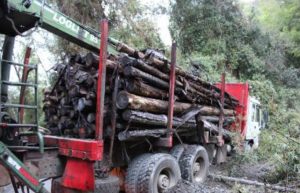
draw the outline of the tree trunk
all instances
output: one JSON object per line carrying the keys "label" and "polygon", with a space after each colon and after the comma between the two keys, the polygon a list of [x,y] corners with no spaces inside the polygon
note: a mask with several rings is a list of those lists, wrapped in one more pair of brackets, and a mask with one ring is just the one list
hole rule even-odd
{"label": "tree trunk", "polygon": [[125,81],[125,86],[127,91],[134,94],[151,98],[163,99],[167,99],[168,97],[168,93],[165,91],[149,85],[140,80],[139,80],[130,79]]}
{"label": "tree trunk", "polygon": [[223,180],[231,182],[237,182],[242,184],[258,186],[262,186],[269,189],[273,190],[282,191],[294,192],[296,193],[297,191],[297,190],[286,187],[285,187],[274,185],[269,184],[255,181],[249,180],[238,178],[231,177],[219,175],[210,174],[209,176],[214,179],[221,180]]}
{"label": "tree trunk", "polygon": [[[156,113],[167,113],[168,109],[168,101],[166,101],[155,99],[143,97],[135,95],[128,93],[125,91],[121,91],[118,96],[117,103],[117,107],[120,109],[125,109],[127,108],[142,111]],[[188,103],[185,103],[175,102],[174,107],[174,113],[182,113],[192,107],[197,107],[201,108],[200,114],[207,115],[219,115],[220,111],[220,109],[214,107],[197,105]],[[233,115],[234,111],[232,110],[224,109],[224,114],[227,115]]]}

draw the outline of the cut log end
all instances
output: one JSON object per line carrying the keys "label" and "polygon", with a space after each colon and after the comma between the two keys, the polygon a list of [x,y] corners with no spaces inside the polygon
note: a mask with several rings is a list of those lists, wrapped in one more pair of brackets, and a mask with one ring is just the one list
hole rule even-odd
{"label": "cut log end", "polygon": [[117,103],[116,105],[118,109],[126,109],[128,106],[130,102],[130,98],[128,97],[128,93],[124,91],[122,91],[118,94],[117,99]]}

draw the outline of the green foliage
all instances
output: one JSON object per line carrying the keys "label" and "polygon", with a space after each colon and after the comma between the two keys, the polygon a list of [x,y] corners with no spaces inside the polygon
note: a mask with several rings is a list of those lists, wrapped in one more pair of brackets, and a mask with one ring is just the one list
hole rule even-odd
{"label": "green foliage", "polygon": [[171,24],[170,28],[173,38],[177,40],[184,57],[184,66],[196,75],[213,82],[219,81],[221,72],[227,71],[227,81],[232,82],[248,81],[251,87],[251,95],[257,97],[265,108],[269,110],[270,119],[267,130],[263,131],[261,135],[259,149],[249,153],[245,152],[240,154],[235,160],[239,163],[271,162],[275,168],[266,178],[274,183],[292,177],[299,176],[300,143],[300,73],[299,69],[300,59],[300,1],[296,0],[283,1],[273,0],[260,1],[248,10],[248,16],[244,15],[236,1],[232,0],[203,0],[199,1],[187,0],[175,0],[171,5]]}
{"label": "green foliage", "polygon": [[[282,1],[274,0],[267,0],[261,2],[258,8],[259,16],[258,18],[267,28],[277,32],[281,35],[280,36],[289,41],[290,45],[287,50],[291,57],[300,58],[300,48],[299,50],[300,42],[300,23],[299,25],[300,17],[299,13],[300,9],[300,2],[297,0]],[[300,67],[300,63],[299,60],[292,63],[295,67]]]}
{"label": "green foliage", "polygon": [[259,99],[262,104],[267,108],[272,108],[272,107],[274,104],[274,97],[276,97],[276,90],[274,87],[273,83],[269,80],[262,77],[258,77],[254,80],[249,80],[250,90],[252,96],[254,96]]}
{"label": "green foliage", "polygon": [[171,24],[170,28],[173,39],[177,40],[181,49],[185,55],[189,55],[195,52],[200,53],[205,57],[217,56],[217,58],[222,57],[223,59],[218,61],[217,68],[222,70],[225,69],[229,72],[231,72],[238,78],[252,78],[254,74],[260,73],[264,73],[264,62],[263,57],[267,54],[267,50],[269,46],[269,41],[268,36],[264,35],[258,27],[244,17],[238,5],[234,0],[216,1],[205,0],[201,1],[194,1],[190,0],[186,1],[178,0],[171,5]]}
{"label": "green foliage", "polygon": [[[91,28],[99,30],[99,24],[100,20],[106,18],[109,20],[110,30],[110,36],[134,47],[142,49],[147,47],[160,48],[164,48],[164,46],[153,23],[150,19],[147,11],[149,8],[144,6],[139,0],[119,0],[115,1],[103,0],[98,1],[98,0],[85,1],[77,0],[76,1],[70,0],[52,0],[53,4],[56,5],[59,10],[68,16]],[[58,46],[54,45],[52,49],[55,53],[63,58],[67,54],[66,51],[70,53],[81,52],[86,52],[83,49],[63,39],[59,38],[58,41]]]}

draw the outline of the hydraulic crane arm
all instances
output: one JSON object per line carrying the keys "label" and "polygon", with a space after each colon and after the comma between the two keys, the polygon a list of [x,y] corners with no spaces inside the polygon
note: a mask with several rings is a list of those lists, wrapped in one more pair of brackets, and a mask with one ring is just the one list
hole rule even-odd
{"label": "hydraulic crane arm", "polygon": [[[99,53],[100,43],[100,33],[97,31],[85,26],[61,13],[53,9],[48,5],[43,2],[36,0],[2,0],[0,3],[0,33],[12,36],[20,35],[24,32],[28,33],[28,30],[33,29],[39,26],[44,29],[61,37],[65,39],[89,50],[94,52]],[[116,52],[115,46],[120,42],[111,38],[109,38],[109,47],[108,49],[110,53]]]}
{"label": "hydraulic crane arm", "polygon": [[33,191],[39,193],[50,193],[43,187],[43,183],[40,182],[37,177],[33,175],[21,161],[0,141],[0,164],[3,164],[10,172],[12,174],[20,180]]}

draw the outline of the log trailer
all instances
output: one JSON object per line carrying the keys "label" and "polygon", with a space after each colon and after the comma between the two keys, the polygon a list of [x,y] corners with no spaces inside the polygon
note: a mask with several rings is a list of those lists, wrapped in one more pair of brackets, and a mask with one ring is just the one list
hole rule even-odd
{"label": "log trailer", "polygon": [[[249,84],[225,84],[225,74],[220,83],[212,86],[176,67],[176,44],[172,44],[171,60],[170,62],[154,50],[138,51],[108,36],[108,24],[106,20],[101,21],[101,33],[79,23],[52,8],[43,1],[33,0],[1,0],[0,5],[0,33],[5,35],[0,71],[1,75],[0,162],[0,186],[11,183],[16,193],[26,187],[35,192],[49,192],[42,184],[47,180],[51,180],[51,192],[56,193],[98,192],[115,193],[122,191],[129,193],[160,193],[173,187],[181,178],[197,183],[204,182],[210,161],[214,160],[219,163],[225,160],[232,130],[238,131],[247,144],[257,146],[259,131],[263,123],[259,102],[249,96]],[[38,26],[92,52],[88,57],[72,57],[72,65],[65,65],[60,72],[60,76],[51,90],[45,94],[45,101],[51,103],[53,92],[58,93],[56,86],[62,83],[65,87],[67,82],[61,82],[66,69],[72,70],[76,67],[86,69],[89,63],[95,71],[94,78],[96,95],[91,94],[86,99],[77,99],[77,111],[83,110],[87,105],[94,112],[87,118],[94,123],[92,129],[78,128],[71,134],[64,128],[67,120],[58,126],[64,133],[60,135],[47,135],[41,132],[38,122],[37,103],[33,105],[24,104],[25,87],[33,87],[35,102],[37,102],[38,70],[37,65],[29,64],[30,50],[28,49],[23,64],[12,62],[12,57],[14,46],[14,37],[30,35]],[[124,85],[135,85],[125,92],[118,90],[123,75],[113,76],[113,88],[107,88],[106,82],[110,77],[111,69],[115,72],[119,69],[124,76],[137,77],[139,78]],[[23,68],[24,77],[21,82],[9,82],[10,66],[15,65]],[[8,86],[21,87],[20,104],[8,103]],[[23,123],[24,109],[30,109],[36,112],[35,123]],[[8,112],[11,107],[19,110],[18,119],[12,118]],[[29,72],[35,72],[35,82],[29,84],[26,80]],[[119,119],[126,119],[127,127],[123,128],[117,123]],[[110,101],[110,116],[107,116],[106,101]],[[51,109],[62,114],[61,108],[58,104]],[[78,87],[80,95],[88,96],[86,92]],[[70,103],[62,97],[59,104]],[[215,105],[214,106],[194,105],[199,103]],[[131,121],[136,129],[129,128]],[[89,103],[88,98],[93,98],[94,103]],[[142,96],[133,95],[129,90]],[[124,63],[131,66],[120,67]],[[56,116],[52,114],[48,121]],[[156,67],[149,66],[150,62]],[[146,82],[139,82],[142,78]],[[156,99],[144,97],[151,96]],[[233,118],[228,122],[228,117]],[[168,70],[163,71],[161,67]]]}

